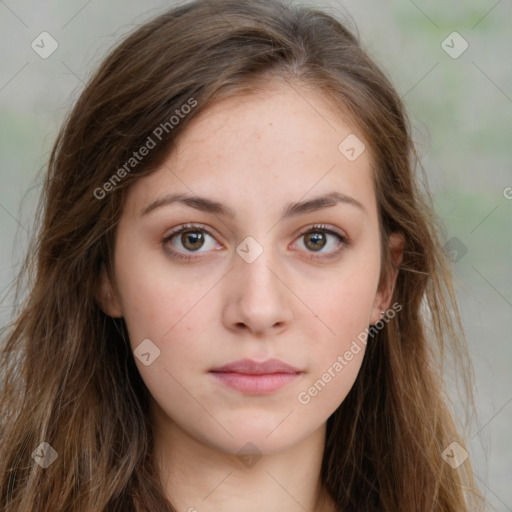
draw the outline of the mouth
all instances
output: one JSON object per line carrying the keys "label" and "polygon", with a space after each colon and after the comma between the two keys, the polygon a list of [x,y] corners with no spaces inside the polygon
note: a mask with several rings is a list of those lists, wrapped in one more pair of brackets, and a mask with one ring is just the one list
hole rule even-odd
{"label": "mouth", "polygon": [[259,362],[247,359],[235,361],[224,366],[212,369],[209,373],[219,382],[228,387],[236,390],[245,394],[261,395],[273,393],[301,376],[304,372],[279,360],[275,359]]}

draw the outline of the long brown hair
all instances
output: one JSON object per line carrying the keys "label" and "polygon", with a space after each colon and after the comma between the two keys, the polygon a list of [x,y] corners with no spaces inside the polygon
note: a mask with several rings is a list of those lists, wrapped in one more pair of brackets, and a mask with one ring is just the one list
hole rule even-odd
{"label": "long brown hair", "polygon": [[[434,213],[428,188],[421,189],[416,170],[419,165],[405,108],[388,79],[362,49],[357,37],[336,19],[312,7],[288,7],[276,0],[197,0],[174,8],[141,26],[111,52],[88,83],[62,127],[51,154],[39,209],[40,220],[20,278],[25,275],[29,290],[14,321],[7,327],[1,350],[1,389],[0,506],[7,512],[175,510],[167,500],[152,455],[153,439],[148,416],[149,394],[135,366],[123,320],[104,315],[96,299],[102,264],[111,275],[114,237],[129,186],[158,169],[192,119],[219,98],[255,92],[273,78],[317,89],[362,132],[371,150],[383,253],[381,278],[384,283],[391,264],[387,239],[393,231],[404,234],[405,248],[392,300],[402,306],[401,312],[370,337],[361,370],[349,395],[329,419],[321,478],[340,510],[403,512],[459,512],[468,510],[476,493],[468,459],[455,470],[441,456],[453,440],[465,446],[450,413],[444,389],[442,363],[448,353],[455,354],[464,383],[469,384],[470,368],[448,263],[442,247],[442,228]],[[36,462],[37,456],[52,460],[47,442],[58,456],[46,469]],[[144,158],[132,160],[142,146],[151,147]]]}

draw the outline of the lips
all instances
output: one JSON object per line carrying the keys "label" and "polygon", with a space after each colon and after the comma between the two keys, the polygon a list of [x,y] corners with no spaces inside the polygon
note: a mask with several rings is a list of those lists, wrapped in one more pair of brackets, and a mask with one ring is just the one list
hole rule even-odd
{"label": "lips", "polygon": [[265,395],[273,393],[301,376],[304,372],[277,359],[272,359],[261,362],[245,359],[243,360],[235,361],[209,371],[215,379],[223,386],[228,387],[244,394],[251,395]]}
{"label": "lips", "polygon": [[286,373],[291,374],[298,373],[302,373],[300,370],[277,359],[271,359],[263,362],[259,362],[248,359],[242,359],[244,360],[235,361],[214,369],[210,372],[219,373],[238,373],[252,375],[258,375],[280,373]]}

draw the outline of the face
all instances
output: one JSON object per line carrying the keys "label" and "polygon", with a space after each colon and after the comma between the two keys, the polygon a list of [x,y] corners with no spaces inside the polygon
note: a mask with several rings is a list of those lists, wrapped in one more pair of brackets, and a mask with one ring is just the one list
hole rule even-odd
{"label": "face", "polygon": [[[136,182],[129,192],[116,237],[114,279],[105,286],[112,296],[103,303],[107,314],[124,317],[138,369],[153,398],[153,411],[157,427],[174,429],[227,453],[235,453],[249,441],[264,453],[272,453],[296,444],[324,427],[327,420],[345,398],[357,376],[364,353],[365,343],[355,341],[365,328],[379,320],[379,308],[386,309],[392,281],[386,290],[377,290],[381,257],[377,209],[368,150],[350,161],[338,147],[346,137],[357,132],[336,115],[322,97],[309,90],[280,84],[259,95],[225,100],[214,105],[194,119],[163,166],[153,174]],[[209,200],[170,200],[175,193]],[[255,364],[239,364],[220,370],[228,364],[248,360]],[[284,364],[257,365],[272,359]]]}

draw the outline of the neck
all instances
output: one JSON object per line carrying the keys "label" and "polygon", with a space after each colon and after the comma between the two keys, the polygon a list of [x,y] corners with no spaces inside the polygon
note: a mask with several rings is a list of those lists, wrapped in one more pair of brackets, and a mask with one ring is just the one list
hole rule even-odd
{"label": "neck", "polygon": [[226,453],[193,437],[176,425],[161,410],[154,413],[154,432],[156,461],[168,499],[179,512],[240,512],[259,512],[263,510],[278,510],[282,512],[335,512],[334,502],[322,485],[320,475],[325,439],[325,425],[297,444],[276,453],[242,457],[231,453]]}

